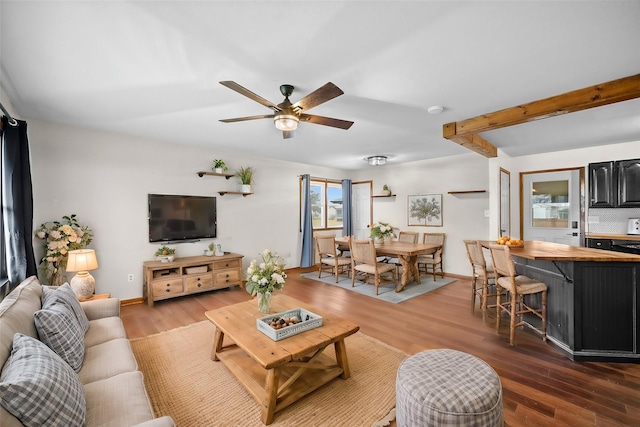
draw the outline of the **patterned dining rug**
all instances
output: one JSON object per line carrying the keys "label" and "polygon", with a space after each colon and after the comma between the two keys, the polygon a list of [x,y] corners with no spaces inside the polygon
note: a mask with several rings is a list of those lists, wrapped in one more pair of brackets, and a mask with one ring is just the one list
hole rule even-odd
{"label": "patterned dining rug", "polygon": [[[146,337],[131,340],[132,348],[145,379],[145,384],[156,417],[170,415],[178,427],[213,426],[245,427],[264,426],[260,417],[260,406],[221,362],[215,362],[210,359],[213,341],[214,327],[208,320]],[[397,369],[407,355],[401,351],[358,332],[345,340],[351,374],[348,380],[336,379],[281,411],[276,412],[272,426],[387,426],[395,418],[395,381]],[[324,350],[327,355],[334,356],[333,345]]]}
{"label": "patterned dining rug", "polygon": [[395,292],[394,285],[390,283],[379,286],[378,295],[375,294],[375,288],[373,285],[364,283],[356,278],[355,287],[351,286],[351,279],[345,275],[339,275],[339,280],[337,284],[335,281],[335,275],[324,272],[319,280],[317,271],[314,272],[301,274],[303,277],[319,281],[348,290],[389,302],[397,304],[427,293],[456,281],[455,279],[437,276],[435,282],[432,276],[421,276],[421,285],[412,280],[401,292]]}

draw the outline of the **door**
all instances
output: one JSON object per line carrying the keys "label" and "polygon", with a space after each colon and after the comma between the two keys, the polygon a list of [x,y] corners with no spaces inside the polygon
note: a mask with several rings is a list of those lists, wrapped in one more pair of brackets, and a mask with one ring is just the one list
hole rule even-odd
{"label": "door", "polygon": [[370,225],[372,222],[371,195],[372,191],[372,181],[367,181],[363,182],[356,182],[352,184],[352,200],[353,232],[356,239],[365,239],[369,237],[370,233]]}
{"label": "door", "polygon": [[581,207],[582,196],[581,192],[583,177],[582,169],[557,171],[522,173],[521,204],[523,208],[521,218],[522,240],[535,240],[559,243],[575,246],[581,246],[581,238],[583,227],[583,213]]}

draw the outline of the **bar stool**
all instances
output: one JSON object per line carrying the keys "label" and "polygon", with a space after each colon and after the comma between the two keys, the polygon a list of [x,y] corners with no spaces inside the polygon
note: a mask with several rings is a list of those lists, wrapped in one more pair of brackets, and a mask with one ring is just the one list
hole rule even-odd
{"label": "bar stool", "polygon": [[[515,266],[510,254],[510,248],[505,245],[492,244],[489,247],[496,276],[496,332],[499,332],[501,315],[502,311],[509,313],[510,317],[510,345],[514,346],[515,328],[520,326],[527,325],[541,334],[544,342],[546,339],[547,286],[543,283],[523,275],[516,275]],[[528,296],[541,293],[541,308],[537,309],[530,306],[524,300],[524,296]],[[524,319],[523,314],[531,313],[541,319],[541,327],[538,328]],[[501,288],[506,289],[510,295],[510,300],[503,303],[501,299]]]}
{"label": "bar stool", "polygon": [[[495,293],[488,294],[489,286],[489,280],[494,281],[494,271],[492,265],[487,265],[483,252],[482,244],[476,240],[464,240],[464,242],[469,260],[472,267],[472,312],[474,312],[476,296],[480,297],[480,309],[484,311],[488,308],[488,297],[496,297]],[[481,288],[477,286],[478,279],[482,279],[482,286]]]}

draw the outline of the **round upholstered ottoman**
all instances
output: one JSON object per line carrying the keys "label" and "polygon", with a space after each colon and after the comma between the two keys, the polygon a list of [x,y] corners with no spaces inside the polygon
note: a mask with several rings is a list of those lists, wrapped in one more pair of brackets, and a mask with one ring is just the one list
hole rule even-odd
{"label": "round upholstered ottoman", "polygon": [[398,369],[396,383],[396,418],[398,427],[447,426],[503,426],[502,389],[500,379],[494,370],[482,360],[470,354],[450,349],[425,350],[404,360]]}

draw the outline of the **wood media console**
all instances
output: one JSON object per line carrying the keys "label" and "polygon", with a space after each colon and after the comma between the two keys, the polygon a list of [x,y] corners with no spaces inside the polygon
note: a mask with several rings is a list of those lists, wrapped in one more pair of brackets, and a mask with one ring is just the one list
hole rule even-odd
{"label": "wood media console", "polygon": [[238,285],[242,285],[242,261],[243,255],[232,253],[226,253],[221,256],[196,256],[177,258],[171,262],[147,261],[143,263],[143,295],[148,305],[153,306],[154,301],[156,301]]}

